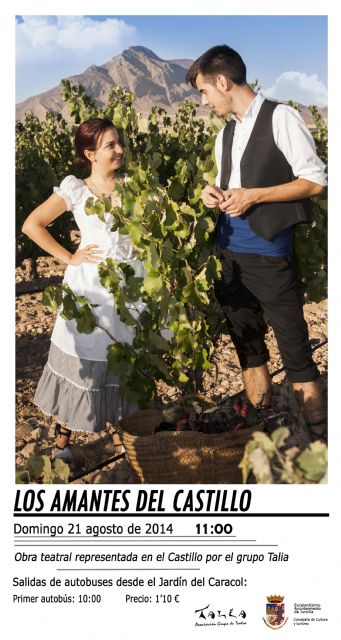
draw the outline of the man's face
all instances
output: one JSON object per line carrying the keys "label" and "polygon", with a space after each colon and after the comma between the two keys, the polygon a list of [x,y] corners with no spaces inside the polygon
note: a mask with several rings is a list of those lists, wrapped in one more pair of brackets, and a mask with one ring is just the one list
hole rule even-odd
{"label": "man's face", "polygon": [[206,77],[199,73],[196,79],[196,83],[197,89],[201,92],[202,100],[202,105],[208,105],[211,111],[222,117],[226,116],[232,112],[232,104],[231,89],[233,85],[231,81],[220,75],[214,80]]}

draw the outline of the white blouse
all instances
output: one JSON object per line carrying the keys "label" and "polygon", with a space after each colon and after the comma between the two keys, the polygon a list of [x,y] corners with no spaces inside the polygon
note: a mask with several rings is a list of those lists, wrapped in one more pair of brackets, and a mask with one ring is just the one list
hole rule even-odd
{"label": "white blouse", "polygon": [[[137,276],[143,277],[144,273],[143,263],[138,259],[129,235],[122,235],[117,231],[112,232],[113,216],[109,213],[104,213],[105,221],[100,220],[97,215],[87,215],[84,209],[86,201],[89,197],[98,199],[82,180],[70,175],[61,182],[60,187],[55,187],[53,191],[64,199],[68,210],[72,212],[81,235],[80,249],[89,244],[97,244],[101,253],[101,259],[111,258],[128,263],[133,267]],[[83,263],[77,266],[68,265],[65,271],[64,280],[76,295],[86,296],[90,303],[99,305],[93,309],[99,325],[108,331],[115,340],[131,344],[134,337],[134,329],[121,322],[116,307],[112,294],[101,285],[98,274],[98,264]],[[107,359],[107,346],[113,342],[104,330],[97,328],[90,334],[78,333],[75,320],[64,320],[59,314],[50,340],[60,349],[70,355],[90,360],[102,361]],[[133,316],[137,317],[145,307],[145,303],[139,301],[131,305],[135,308],[131,312]]]}

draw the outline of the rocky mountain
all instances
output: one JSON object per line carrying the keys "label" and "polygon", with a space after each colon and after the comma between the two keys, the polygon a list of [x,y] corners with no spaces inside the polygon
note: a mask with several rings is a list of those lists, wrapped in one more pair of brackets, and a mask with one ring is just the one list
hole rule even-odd
{"label": "rocky mountain", "polygon": [[[163,60],[150,50],[141,46],[135,46],[124,50],[108,62],[100,66],[92,65],[82,73],[68,78],[72,82],[84,85],[88,93],[97,99],[99,106],[104,105],[113,86],[120,85],[136,95],[135,108],[142,113],[148,113],[153,105],[159,105],[163,107],[170,113],[175,112],[180,102],[187,99],[198,99],[200,94],[185,82],[186,73],[192,61],[187,59],[175,60]],[[16,105],[16,117],[21,120],[26,112],[31,111],[40,118],[44,117],[47,111],[61,111],[65,117],[68,112],[61,98],[60,87],[58,86],[48,91],[29,98]],[[201,109],[202,113],[208,113],[208,109]]]}
{"label": "rocky mountain", "polygon": [[[124,50],[108,62],[100,66],[92,65],[82,73],[68,78],[72,82],[84,85],[88,93],[95,98],[100,106],[104,105],[113,86],[120,85],[136,95],[135,108],[143,114],[149,113],[152,106],[158,105],[166,109],[168,113],[174,113],[181,102],[187,99],[194,99],[200,101],[200,94],[186,83],[185,79],[187,70],[193,61],[188,59],[163,60],[148,48],[141,46],[134,46]],[[17,119],[23,119],[26,112],[32,112],[40,118],[44,118],[47,111],[61,112],[68,119],[68,110],[61,98],[60,87],[57,86],[48,91],[29,98],[17,104],[16,109],[16,115]],[[303,106],[302,115],[308,126],[313,123],[309,110]],[[198,114],[205,118],[209,113],[209,108],[199,107]],[[321,114],[327,116],[327,109],[320,109]]]}

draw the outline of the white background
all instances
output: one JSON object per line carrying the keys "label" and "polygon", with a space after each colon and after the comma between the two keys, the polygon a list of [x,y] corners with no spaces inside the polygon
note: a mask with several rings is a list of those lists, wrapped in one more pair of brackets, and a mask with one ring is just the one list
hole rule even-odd
{"label": "white background", "polygon": [[[289,564],[257,569],[246,569],[249,582],[247,589],[217,593],[217,605],[223,607],[228,602],[242,603],[256,622],[245,627],[234,628],[228,632],[244,638],[272,637],[272,630],[266,628],[260,617],[264,616],[266,596],[275,591],[286,595],[287,615],[292,602],[319,602],[325,606],[332,622],[328,628],[293,628],[289,623],[278,632],[284,637],[337,638],[338,629],[336,594],[339,587],[334,585],[334,579],[338,581],[340,484],[339,475],[340,459],[340,418],[339,401],[340,391],[339,301],[340,205],[338,192],[340,179],[340,132],[339,93],[340,26],[339,12],[334,2],[287,2],[277,12],[272,1],[236,3],[218,0],[214,3],[173,1],[167,5],[144,1],[143,13],[153,15],[181,14],[254,15],[329,14],[329,106],[330,144],[329,175],[330,218],[329,337],[331,347],[329,358],[329,383],[330,481],[328,486],[253,486],[252,511],[268,510],[293,512],[330,510],[330,519],[235,519],[241,536],[275,541],[293,557]],[[80,3],[69,0],[65,2],[15,2],[1,9],[1,53],[2,97],[0,122],[1,126],[1,208],[2,222],[1,245],[2,306],[1,313],[2,358],[1,405],[2,430],[1,449],[2,498],[1,505],[2,594],[1,603],[7,617],[6,635],[11,637],[24,636],[29,639],[69,637],[77,634],[83,640],[89,640],[102,634],[109,637],[122,633],[129,639],[136,635],[152,638],[164,637],[211,638],[215,636],[226,637],[227,630],[214,628],[194,629],[190,613],[197,602],[197,593],[191,590],[185,592],[180,611],[168,605],[159,605],[151,610],[145,605],[123,606],[122,596],[114,591],[102,606],[62,607],[11,606],[11,581],[15,571],[13,560],[13,526],[11,517],[15,487],[14,482],[14,255],[14,131],[15,115],[14,84],[15,62],[14,54],[15,14],[97,14],[133,15],[141,14],[142,4],[134,1],[120,5],[102,1]],[[242,571],[234,566],[232,573],[238,575]],[[224,574],[224,568],[219,567],[220,576]],[[27,575],[35,575],[32,567]]]}

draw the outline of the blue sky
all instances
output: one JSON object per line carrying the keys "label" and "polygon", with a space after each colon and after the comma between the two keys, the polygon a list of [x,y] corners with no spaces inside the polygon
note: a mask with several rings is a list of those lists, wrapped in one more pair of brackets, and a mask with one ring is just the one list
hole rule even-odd
{"label": "blue sky", "polygon": [[162,58],[196,58],[210,46],[225,43],[234,48],[241,54],[248,68],[248,80],[253,81],[256,77],[269,97],[297,100],[306,104],[313,103],[323,106],[327,103],[327,16],[93,16],[26,16],[17,18],[17,75],[17,102],[56,86],[63,77],[84,71],[90,64],[103,64],[129,46],[142,45],[151,49]]}

